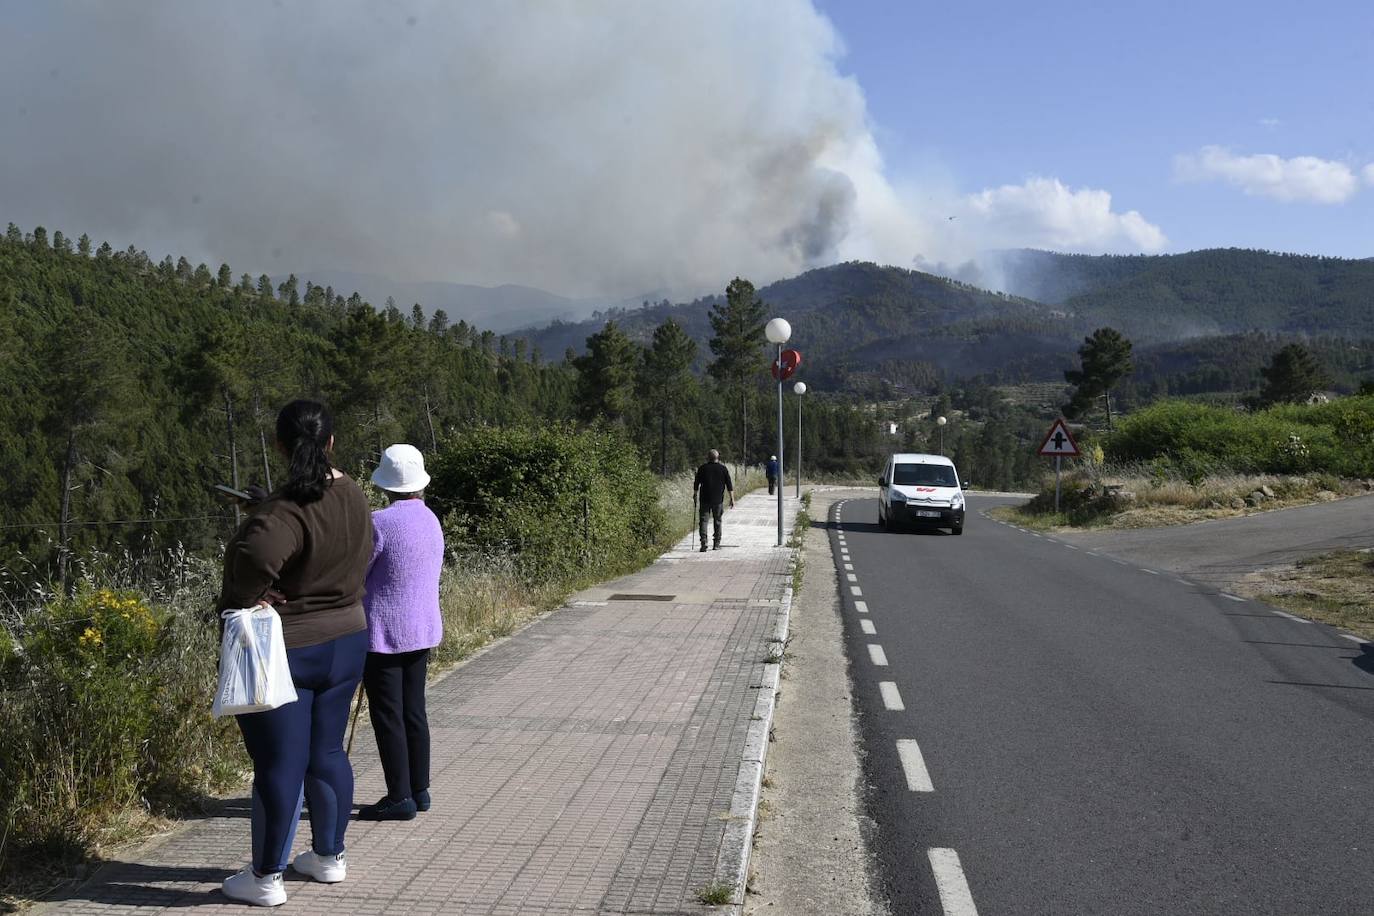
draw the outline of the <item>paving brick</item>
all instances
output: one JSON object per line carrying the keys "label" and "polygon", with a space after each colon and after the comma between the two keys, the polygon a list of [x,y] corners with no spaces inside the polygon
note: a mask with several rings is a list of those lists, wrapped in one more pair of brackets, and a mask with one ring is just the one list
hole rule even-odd
{"label": "paving brick", "polygon": [[[769,649],[790,579],[789,551],[776,548],[776,502],[754,493],[725,517],[725,550],[700,554],[683,542],[645,570],[579,593],[564,607],[430,685],[428,705],[433,736],[432,810],[407,823],[353,823],[348,834],[349,879],[339,885],[319,885],[288,874],[289,902],[277,912],[360,916],[367,914],[693,914],[710,911],[695,901],[697,891],[714,880]],[[218,892],[219,881],[248,860],[247,799],[229,800],[213,815],[105,866],[88,883],[36,911],[84,916],[200,910],[230,916],[259,910],[228,904]],[[374,744],[364,722],[354,748],[357,803],[367,803],[385,793]],[[609,600],[612,594],[673,595],[673,600]],[[309,848],[309,823],[300,825],[297,849]],[[787,526],[798,504],[789,499]]]}

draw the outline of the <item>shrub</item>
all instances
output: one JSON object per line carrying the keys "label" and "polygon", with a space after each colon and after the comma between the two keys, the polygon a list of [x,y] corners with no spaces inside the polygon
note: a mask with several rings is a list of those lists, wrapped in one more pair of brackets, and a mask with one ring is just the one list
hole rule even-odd
{"label": "shrub", "polygon": [[1288,474],[1314,472],[1358,478],[1374,474],[1374,397],[1351,397],[1316,405],[1284,405],[1249,413],[1184,401],[1163,401],[1126,417],[1104,443],[1109,460],[1120,463],[1166,461],[1170,473],[1191,480],[1222,472]]}
{"label": "shrub", "polygon": [[145,810],[217,787],[242,769],[242,755],[231,722],[214,722],[208,713],[218,655],[214,625],[201,615],[178,615],[148,602],[135,591],[89,588],[72,598],[53,598],[23,614],[2,640],[6,653],[0,668],[0,772],[6,773],[0,796],[0,874],[36,854],[48,861],[78,861],[132,810]]}
{"label": "shrub", "polygon": [[579,430],[565,425],[539,428],[483,428],[446,443],[432,464],[431,503],[443,521],[450,548],[456,551],[511,553],[525,577],[570,579],[615,572],[640,559],[660,543],[665,527],[656,478],[648,471],[632,444],[617,431],[601,428]]}

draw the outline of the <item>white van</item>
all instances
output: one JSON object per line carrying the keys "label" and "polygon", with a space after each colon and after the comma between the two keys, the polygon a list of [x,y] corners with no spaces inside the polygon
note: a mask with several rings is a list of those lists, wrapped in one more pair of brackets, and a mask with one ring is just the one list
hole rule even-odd
{"label": "white van", "polygon": [[965,501],[959,477],[952,460],[938,455],[900,453],[890,457],[879,480],[879,524],[889,530],[905,525],[925,525],[948,528],[955,535],[962,535],[965,519]]}

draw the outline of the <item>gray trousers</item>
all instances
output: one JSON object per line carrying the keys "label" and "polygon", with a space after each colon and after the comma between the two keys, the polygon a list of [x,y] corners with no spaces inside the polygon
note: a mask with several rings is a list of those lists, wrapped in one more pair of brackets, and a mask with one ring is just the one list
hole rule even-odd
{"label": "gray trousers", "polygon": [[714,546],[719,546],[721,541],[722,529],[723,501],[710,505],[703,503],[699,503],[699,530],[702,547],[707,544],[707,522],[709,517],[713,522]]}

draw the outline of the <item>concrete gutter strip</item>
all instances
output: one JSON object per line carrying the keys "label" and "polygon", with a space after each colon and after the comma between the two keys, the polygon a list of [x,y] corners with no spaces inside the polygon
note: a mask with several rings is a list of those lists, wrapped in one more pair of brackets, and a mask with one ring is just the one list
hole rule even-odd
{"label": "concrete gutter strip", "polygon": [[[716,883],[732,888],[731,903],[719,911],[736,915],[743,912],[754,833],[762,788],[762,781],[780,681],[781,662],[766,664],[755,707],[747,732],[742,761],[717,862]],[[793,589],[790,584],[785,587],[773,634],[769,640],[769,655],[782,659],[789,631]],[[792,548],[792,565],[798,561],[800,548]]]}

